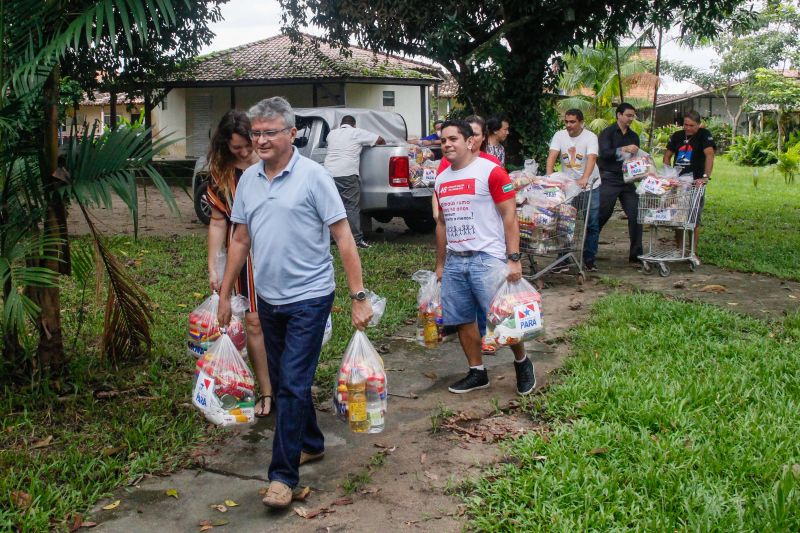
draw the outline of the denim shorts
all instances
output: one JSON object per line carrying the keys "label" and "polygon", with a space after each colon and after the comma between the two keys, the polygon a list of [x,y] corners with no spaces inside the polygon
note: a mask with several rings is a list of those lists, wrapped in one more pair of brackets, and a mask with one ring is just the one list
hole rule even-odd
{"label": "denim shorts", "polygon": [[443,271],[441,293],[444,325],[458,325],[476,322],[476,316],[487,316],[489,305],[506,273],[505,261],[483,252],[475,252],[470,256],[461,256],[448,251]]}

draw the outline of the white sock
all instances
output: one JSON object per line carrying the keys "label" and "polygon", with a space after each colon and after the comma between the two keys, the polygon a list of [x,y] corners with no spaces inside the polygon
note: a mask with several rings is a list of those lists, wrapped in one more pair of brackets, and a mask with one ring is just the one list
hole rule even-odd
{"label": "white sock", "polygon": [[471,369],[481,370],[481,371],[485,369],[485,367],[482,363],[481,365],[474,366],[470,366],[470,370]]}
{"label": "white sock", "polygon": [[522,359],[516,359],[516,355],[515,357],[515,361],[516,363],[520,363],[524,362],[528,358],[527,354],[525,354]]}

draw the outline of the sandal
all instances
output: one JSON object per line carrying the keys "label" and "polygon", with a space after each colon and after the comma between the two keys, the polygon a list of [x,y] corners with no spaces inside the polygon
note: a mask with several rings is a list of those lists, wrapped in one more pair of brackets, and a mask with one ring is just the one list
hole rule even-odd
{"label": "sandal", "polygon": [[[268,417],[271,412],[272,406],[272,395],[260,395],[257,399],[255,403],[255,407],[260,405],[261,409],[261,412],[256,411],[255,416],[258,418],[264,418]],[[269,411],[265,413],[264,412],[266,408],[265,400],[269,397]]]}

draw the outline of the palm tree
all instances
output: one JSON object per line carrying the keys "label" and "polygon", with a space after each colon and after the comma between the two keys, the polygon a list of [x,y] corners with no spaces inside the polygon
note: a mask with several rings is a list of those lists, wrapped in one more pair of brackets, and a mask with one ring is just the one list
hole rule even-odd
{"label": "palm tree", "polygon": [[[566,67],[560,78],[559,88],[569,96],[559,101],[558,106],[561,113],[571,108],[581,109],[587,117],[587,127],[594,132],[599,132],[615,120],[614,108],[622,99],[621,91],[631,85],[636,78],[649,74],[649,62],[640,58],[636,54],[640,47],[633,45],[621,48],[605,45],[576,47],[564,59]],[[626,98],[637,107],[649,104],[638,99]]]}
{"label": "palm tree", "polygon": [[148,34],[165,32],[176,23],[176,7],[180,0],[8,0],[0,2],[0,169],[0,289],[3,295],[0,317],[5,360],[25,364],[18,338],[27,320],[33,321],[39,333],[38,362],[41,371],[60,370],[66,362],[61,329],[58,274],[70,274],[71,256],[67,238],[66,214],[69,203],[75,203],[92,227],[96,259],[108,281],[104,349],[109,356],[122,358],[131,356],[149,347],[151,317],[146,295],[136,286],[106,247],[93,226],[86,207],[109,204],[112,192],[122,197],[134,216],[137,212],[136,175],[148,175],[174,208],[169,188],[150,161],[169,139],[153,145],[149,130],[122,127],[96,137],[96,130],[87,128],[60,153],[58,143],[58,110],[60,79],[64,65],[76,66],[75,58],[109,46],[121,57],[147,42]]}

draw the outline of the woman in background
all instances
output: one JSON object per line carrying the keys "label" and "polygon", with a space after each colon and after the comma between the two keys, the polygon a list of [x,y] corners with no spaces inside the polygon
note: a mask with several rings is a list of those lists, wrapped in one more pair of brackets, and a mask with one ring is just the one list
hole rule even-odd
{"label": "woman in background", "polygon": [[[218,291],[225,271],[218,271],[217,257],[227,247],[235,226],[230,219],[231,212],[238,182],[244,170],[261,160],[252,148],[250,136],[250,122],[246,114],[232,109],[223,116],[212,138],[207,160],[210,176],[207,193],[207,198],[212,211],[208,235],[208,259],[209,281],[212,290]],[[249,308],[245,316],[247,335],[247,349],[260,390],[255,407],[255,416],[267,417],[272,408],[272,387],[268,376],[266,350],[258,315],[252,263],[252,256],[249,256],[235,285],[234,292],[249,299]]]}

